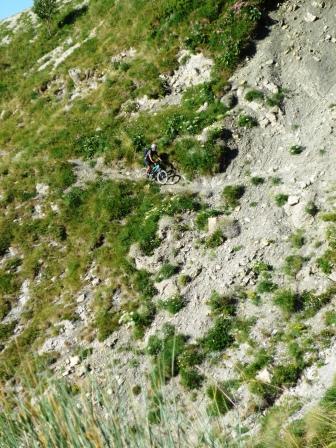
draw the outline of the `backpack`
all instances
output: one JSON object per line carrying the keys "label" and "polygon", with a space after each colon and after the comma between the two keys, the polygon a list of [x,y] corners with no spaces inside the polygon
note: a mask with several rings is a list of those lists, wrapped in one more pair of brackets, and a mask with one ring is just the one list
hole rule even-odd
{"label": "backpack", "polygon": [[149,152],[150,152],[151,149],[149,148],[145,148],[144,151],[144,158],[146,161]]}

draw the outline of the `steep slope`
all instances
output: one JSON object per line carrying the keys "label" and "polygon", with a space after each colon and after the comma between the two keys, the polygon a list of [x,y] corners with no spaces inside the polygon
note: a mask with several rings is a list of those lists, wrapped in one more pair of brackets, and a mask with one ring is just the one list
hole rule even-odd
{"label": "steep slope", "polygon": [[[218,445],[232,439],[256,446],[260,436],[265,446],[284,446],[286,437],[274,440],[274,424],[288,428],[292,438],[299,418],[316,405],[333,384],[335,373],[335,227],[333,167],[335,104],[336,37],[333,33],[336,9],[332,3],[304,1],[285,2],[268,17],[269,30],[259,27],[265,34],[252,53],[250,37],[263,17],[258,13],[264,2],[161,2],[155,14],[147,2],[62,3],[53,38],[47,41],[42,27],[25,15],[2,24],[1,139],[1,198],[0,245],[1,379],[18,381],[27,366],[38,375],[46,368],[57,377],[65,376],[82,388],[91,379],[120,397],[133,389],[137,406],[149,402],[151,424],[158,423],[157,402],[161,392],[196,421],[208,414],[207,427],[219,429]],[[165,158],[181,171],[181,181],[159,188],[143,181],[140,165],[144,145],[156,139]],[[197,446],[193,427],[184,428],[190,446]],[[28,40],[31,46],[29,56],[19,50]],[[247,50],[246,60],[233,74],[233,69]],[[301,428],[301,446],[310,444]],[[17,63],[10,56],[14,47],[18,53]]]}

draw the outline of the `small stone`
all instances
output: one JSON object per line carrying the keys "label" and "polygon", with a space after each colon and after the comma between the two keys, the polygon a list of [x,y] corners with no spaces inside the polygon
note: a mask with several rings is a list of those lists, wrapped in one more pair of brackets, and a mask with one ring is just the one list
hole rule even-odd
{"label": "small stone", "polygon": [[300,202],[300,198],[297,196],[289,196],[288,201],[288,205],[293,206],[299,203]]}
{"label": "small stone", "polygon": [[265,65],[270,66],[276,63],[275,62],[273,59],[269,59],[271,60],[267,60],[265,63]]}
{"label": "small stone", "polygon": [[80,363],[80,359],[78,355],[71,357],[69,361],[69,365],[71,369],[72,368],[79,364]]}
{"label": "small stone", "polygon": [[309,12],[308,12],[305,17],[304,19],[307,23],[311,23],[317,20],[318,18],[318,17],[314,15]]}
{"label": "small stone", "polygon": [[256,376],[256,380],[257,379],[265,383],[268,383],[268,385],[271,381],[271,375],[267,368],[263,368]]}

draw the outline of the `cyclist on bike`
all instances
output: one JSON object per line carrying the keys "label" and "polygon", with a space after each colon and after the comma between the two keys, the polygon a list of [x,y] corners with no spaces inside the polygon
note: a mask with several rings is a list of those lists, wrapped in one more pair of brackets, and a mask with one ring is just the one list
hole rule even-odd
{"label": "cyclist on bike", "polygon": [[144,159],[145,166],[147,167],[146,172],[147,177],[151,172],[152,168],[158,161],[162,161],[158,154],[157,149],[157,144],[153,143],[150,148],[145,150]]}

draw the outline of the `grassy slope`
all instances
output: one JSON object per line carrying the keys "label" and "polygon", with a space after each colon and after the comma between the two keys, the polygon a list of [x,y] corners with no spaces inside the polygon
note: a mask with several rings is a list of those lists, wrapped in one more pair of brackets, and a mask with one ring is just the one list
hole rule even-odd
{"label": "grassy slope", "polygon": [[[70,186],[76,181],[67,159],[79,157],[90,159],[94,164],[97,156],[104,155],[107,164],[114,164],[117,160],[130,165],[140,163],[143,146],[155,138],[181,170],[190,175],[216,172],[221,150],[212,143],[203,148],[196,144],[192,136],[225,115],[226,109],[219,101],[228,77],[237,64],[242,53],[249,44],[260,18],[260,12],[267,2],[260,0],[246,2],[248,6],[237,15],[232,12],[233,1],[158,1],[154,9],[151,2],[131,0],[119,2],[101,0],[90,5],[87,11],[70,21],[71,6],[63,7],[54,23],[53,36],[49,39],[43,26],[36,30],[27,23],[24,30],[14,35],[10,46],[0,47],[1,94],[0,109],[5,110],[0,131],[0,148],[4,153],[0,165],[1,186],[0,255],[4,255],[10,246],[16,249],[18,255],[7,260],[0,269],[0,318],[5,317],[16,302],[22,282],[27,279],[32,280],[31,298],[21,318],[26,329],[0,353],[0,376],[2,380],[20,376],[31,362],[31,357],[52,329],[53,324],[63,319],[76,319],[74,296],[81,286],[81,279],[93,262],[97,265],[101,279],[109,279],[112,286],[97,288],[94,323],[88,332],[102,340],[116,328],[122,311],[136,311],[138,318],[135,327],[135,336],[140,338],[151,321],[152,278],[146,273],[137,271],[126,257],[131,243],[139,242],[142,249],[149,253],[159,242],[153,237],[160,215],[177,213],[202,207],[195,197],[163,197],[157,188],[140,183],[103,181],[93,183],[84,191]],[[159,73],[168,73],[177,67],[176,55],[181,48],[202,51],[216,61],[212,81],[209,85],[191,89],[187,92],[181,105],[164,110],[155,115],[144,113],[132,120],[119,114],[122,103],[146,95],[157,99],[166,94]],[[75,101],[68,111],[63,110],[74,87],[67,70],[74,67],[107,73],[107,78],[97,91]],[[86,43],[51,74],[49,68],[38,73],[38,59],[72,36],[74,42],[82,42],[96,26],[98,35]],[[35,185],[45,181],[50,187],[48,202],[58,204],[58,214],[45,206],[45,217],[32,219],[33,210],[37,203]],[[288,446],[306,446],[317,438],[297,424],[288,440]],[[43,88],[55,76],[65,82],[65,97],[58,101],[52,91],[42,92]],[[111,306],[111,293],[120,286],[128,295],[129,301],[120,312]],[[111,64],[111,57],[130,47],[136,47],[137,55],[129,64]],[[37,358],[36,371],[44,370],[57,354]],[[0,330],[1,343],[5,343],[14,330],[13,325],[1,325]],[[14,420],[12,438],[7,446],[16,446],[21,429]],[[268,446],[268,424],[273,435],[272,419],[265,423],[265,440],[258,446]],[[68,411],[72,412],[73,400],[62,392]],[[195,111],[206,101],[210,104],[208,110],[200,114]],[[190,375],[183,377],[187,384],[201,380]],[[32,429],[45,423],[37,420],[32,423]],[[189,140],[181,143],[180,136],[188,136]],[[172,355],[164,353],[170,363]],[[69,434],[63,435],[65,445]],[[147,434],[143,443],[148,446]]]}

